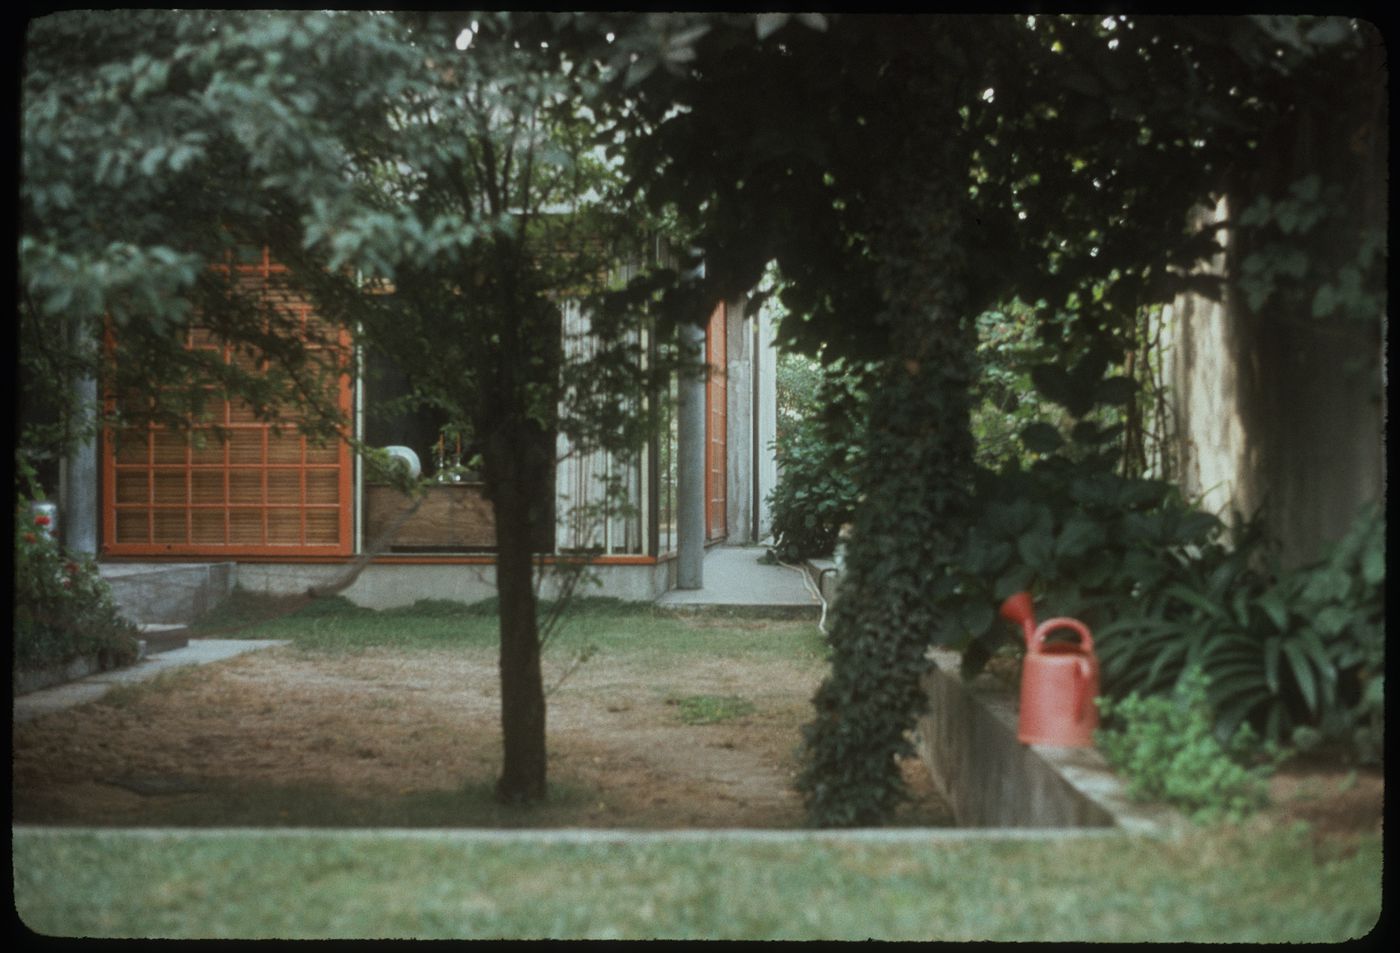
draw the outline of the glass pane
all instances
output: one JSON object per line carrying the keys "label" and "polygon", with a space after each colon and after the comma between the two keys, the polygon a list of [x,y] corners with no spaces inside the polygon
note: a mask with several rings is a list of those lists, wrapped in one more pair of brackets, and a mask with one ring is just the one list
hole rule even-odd
{"label": "glass pane", "polygon": [[184,435],[172,433],[167,431],[155,431],[154,436],[154,462],[158,464],[183,464],[187,462],[187,439]]}
{"label": "glass pane", "polygon": [[154,502],[162,504],[186,504],[187,498],[186,471],[182,470],[175,471],[163,470],[154,472]]}
{"label": "glass pane", "polygon": [[250,545],[261,545],[263,541],[263,511],[259,509],[231,509],[229,513],[229,540],[231,544]]}
{"label": "glass pane", "polygon": [[306,544],[329,545],[339,542],[339,515],[337,509],[307,509],[306,514]]}
{"label": "glass pane", "polygon": [[301,540],[301,514],[299,510],[293,509],[269,509],[267,513],[268,535],[268,542],[274,544],[299,544]]}
{"label": "glass pane", "polygon": [[301,491],[301,472],[297,470],[269,470],[267,476],[268,502],[280,504],[296,504],[302,502]]}
{"label": "glass pane", "polygon": [[148,473],[143,470],[128,470],[118,469],[116,477],[116,499],[118,503],[144,503],[149,502],[149,488]]}
{"label": "glass pane", "polygon": [[225,471],[219,469],[207,471],[193,471],[191,475],[191,502],[207,504],[225,502]]}
{"label": "glass pane", "polygon": [[199,543],[222,544],[226,543],[226,515],[223,509],[203,510],[196,510],[192,511],[192,542]]}
{"label": "glass pane", "polygon": [[229,495],[230,502],[240,504],[261,504],[263,500],[263,473],[259,470],[231,470],[228,475]]}
{"label": "glass pane", "polygon": [[143,509],[118,509],[116,513],[116,543],[149,543],[150,524],[147,511]]}
{"label": "glass pane", "polygon": [[187,510],[181,509],[174,510],[153,510],[153,543],[184,543],[188,541],[187,518]]}
{"label": "glass pane", "polygon": [[302,460],[301,447],[301,437],[293,430],[287,430],[280,435],[268,434],[268,462],[272,463],[293,464],[300,464]]}
{"label": "glass pane", "polygon": [[305,475],[306,481],[306,502],[310,504],[333,504],[339,501],[339,472],[334,470],[307,470]]}
{"label": "glass pane", "polygon": [[263,441],[264,431],[260,428],[240,429],[231,430],[228,448],[228,459],[230,464],[259,465],[263,463]]}

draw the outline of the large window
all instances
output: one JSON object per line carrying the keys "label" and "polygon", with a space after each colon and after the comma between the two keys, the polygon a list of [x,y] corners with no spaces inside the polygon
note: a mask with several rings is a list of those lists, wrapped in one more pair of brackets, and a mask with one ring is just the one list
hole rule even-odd
{"label": "large window", "polygon": [[[257,420],[250,408],[237,401],[216,402],[211,416],[182,434],[153,426],[105,434],[103,506],[104,552],[113,555],[349,555],[352,546],[350,453],[342,440],[319,445],[298,434],[293,411],[275,423]],[[311,340],[325,330],[310,303],[292,294],[274,277],[284,271],[268,261],[265,252],[260,263],[236,266],[241,280],[261,282],[264,306],[285,309]],[[191,348],[219,351],[228,362],[255,362],[203,329],[194,329],[186,343]],[[336,400],[344,413],[350,410],[350,379],[342,375],[336,384]],[[345,335],[339,335],[341,348],[349,348]]]}

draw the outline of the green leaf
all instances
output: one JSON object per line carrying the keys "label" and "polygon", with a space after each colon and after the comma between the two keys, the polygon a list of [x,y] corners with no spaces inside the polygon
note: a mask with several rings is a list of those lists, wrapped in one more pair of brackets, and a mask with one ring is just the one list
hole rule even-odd
{"label": "green leaf", "polygon": [[1263,610],[1276,629],[1283,631],[1287,629],[1288,615],[1288,608],[1276,590],[1270,588],[1256,599],[1256,605]]}
{"label": "green leaf", "polygon": [[1098,387],[1095,396],[1097,402],[1114,406],[1125,406],[1131,401],[1137,389],[1137,384],[1131,378],[1119,376],[1109,378],[1101,382]]}
{"label": "green leaf", "polygon": [[1227,737],[1231,736],[1239,725],[1247,719],[1252,712],[1269,702],[1268,697],[1244,694],[1222,705],[1217,710],[1216,721],[1216,728],[1219,732]]}
{"label": "green leaf", "polygon": [[1313,318],[1323,318],[1333,313],[1339,303],[1336,292],[1333,286],[1324,284],[1319,286],[1314,295],[1311,305],[1311,314]]}
{"label": "green leaf", "polygon": [[1030,586],[1036,575],[1034,570],[1028,566],[1019,565],[1013,567],[997,579],[993,587],[993,596],[998,602],[1017,592],[1025,590]]}
{"label": "green leaf", "polygon": [[1055,543],[1056,554],[1060,557],[1071,558],[1080,556],[1103,545],[1106,539],[1103,528],[1097,523],[1082,517],[1072,517],[1065,524]]}
{"label": "green leaf", "polygon": [[1316,715],[1317,709],[1318,693],[1316,681],[1304,649],[1294,640],[1285,640],[1282,645],[1283,652],[1288,657],[1290,664],[1289,668],[1310,712]]}
{"label": "green leaf", "polygon": [[1186,544],[1202,541],[1210,534],[1219,530],[1222,526],[1221,521],[1214,515],[1202,512],[1190,512],[1181,519],[1174,535],[1176,542]]}
{"label": "green leaf", "polygon": [[1164,590],[1165,594],[1176,598],[1214,618],[1224,621],[1228,621],[1228,615],[1224,607],[1208,599],[1199,593],[1180,585],[1171,585]]}
{"label": "green leaf", "polygon": [[965,603],[959,613],[959,620],[962,626],[968,634],[974,637],[980,636],[990,630],[996,618],[993,607],[989,604],[978,602]]}
{"label": "green leaf", "polygon": [[1265,641],[1263,648],[1265,679],[1271,693],[1275,694],[1279,693],[1279,665],[1281,642],[1280,637],[1273,637]]}
{"label": "green leaf", "polygon": [[1370,548],[1362,556],[1362,576],[1367,585],[1375,586],[1381,584],[1386,578],[1385,553],[1379,548]]}
{"label": "green leaf", "polygon": [[1332,605],[1326,607],[1313,618],[1313,624],[1323,636],[1335,636],[1341,633],[1347,626],[1353,616],[1353,612],[1339,606]]}
{"label": "green leaf", "polygon": [[1017,538],[1016,546],[1017,552],[1026,565],[1043,574],[1049,569],[1053,560],[1053,541],[1050,534],[1034,529]]}
{"label": "green leaf", "polygon": [[1342,601],[1346,599],[1351,586],[1351,578],[1344,572],[1336,569],[1324,568],[1313,573],[1304,588],[1302,598],[1308,602],[1319,603]]}
{"label": "green leaf", "polygon": [[1031,451],[1041,453],[1051,453],[1063,446],[1064,441],[1057,429],[1048,423],[1037,422],[1029,425],[1021,431],[1020,437],[1024,445]]}
{"label": "green leaf", "polygon": [[1062,367],[1052,364],[1040,364],[1031,368],[1030,375],[1036,390],[1049,400],[1065,407],[1076,399],[1074,382],[1067,371]]}

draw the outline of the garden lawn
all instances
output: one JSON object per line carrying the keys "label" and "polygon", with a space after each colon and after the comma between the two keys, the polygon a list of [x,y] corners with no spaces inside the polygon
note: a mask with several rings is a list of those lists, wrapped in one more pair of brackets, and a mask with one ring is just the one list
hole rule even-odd
{"label": "garden lawn", "polygon": [[1312,844],[1303,830],[1202,829],[1172,841],[1114,836],[1039,841],[777,842],[727,840],[617,843],[480,842],[435,832],[86,831],[20,828],[14,835],[15,903],[22,920],[37,933],[58,936],[296,938],[661,938],[1278,942],[1343,940],[1368,933],[1380,917],[1380,837],[1369,836],[1344,849]]}

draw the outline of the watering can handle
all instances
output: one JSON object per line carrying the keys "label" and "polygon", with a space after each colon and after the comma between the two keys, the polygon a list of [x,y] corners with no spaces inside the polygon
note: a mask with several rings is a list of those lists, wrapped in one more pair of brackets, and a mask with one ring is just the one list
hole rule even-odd
{"label": "watering can handle", "polygon": [[1086,655],[1093,653],[1093,640],[1087,625],[1073,618],[1061,617],[1047,620],[1036,629],[1028,645],[1031,651],[1038,651],[1049,634],[1053,631],[1065,628],[1072,629],[1081,636],[1081,647]]}
{"label": "watering can handle", "polygon": [[1093,678],[1093,671],[1089,656],[1085,655],[1077,658],[1077,668],[1075,717],[1076,721],[1083,722],[1088,718],[1093,700],[1091,692],[1091,686]]}
{"label": "watering can handle", "polygon": [[1092,677],[1092,668],[1090,660],[1093,652],[1093,641],[1088,627],[1078,620],[1064,617],[1047,620],[1039,626],[1030,642],[1029,648],[1032,652],[1040,650],[1047,636],[1053,631],[1064,628],[1072,629],[1080,635],[1082,653],[1077,660],[1075,719],[1082,722],[1087,716],[1091,701],[1090,688]]}

